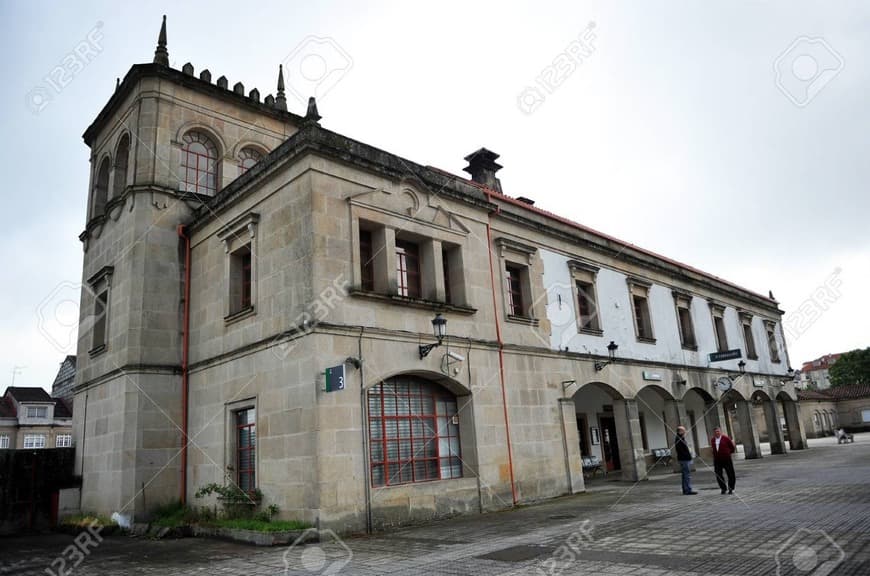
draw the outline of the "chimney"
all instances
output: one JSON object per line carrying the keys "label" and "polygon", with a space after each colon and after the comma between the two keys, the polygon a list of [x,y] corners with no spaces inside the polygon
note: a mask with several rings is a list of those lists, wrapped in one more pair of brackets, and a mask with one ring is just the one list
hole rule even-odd
{"label": "chimney", "polygon": [[499,157],[499,155],[485,148],[481,148],[464,158],[469,164],[464,170],[470,174],[473,181],[483,185],[496,191],[502,193],[501,185],[499,180],[496,176],[496,172],[503,167],[494,161]]}

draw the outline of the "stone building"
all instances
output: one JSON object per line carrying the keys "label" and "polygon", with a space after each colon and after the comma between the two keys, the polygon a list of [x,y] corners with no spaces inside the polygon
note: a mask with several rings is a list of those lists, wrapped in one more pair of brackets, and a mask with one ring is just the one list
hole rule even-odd
{"label": "stone building", "polygon": [[[164,19],[153,63],[134,65],[83,136],[92,154],[84,262],[75,405],[83,510],[145,517],[154,505],[176,499],[200,505],[193,493],[207,482],[226,482],[263,492],[264,503],[279,505],[282,515],[342,530],[358,530],[459,513],[486,511],[585,490],[580,455],[598,455],[625,479],[645,479],[652,449],[667,446],[678,422],[690,426],[693,444],[706,447],[712,426],[729,423],[722,405],[734,407],[747,457],[761,457],[749,399],[761,396],[771,423],[785,417],[791,449],[805,447],[777,301],[534,207],[532,200],[502,193],[496,154],[483,148],[467,156],[470,180],[396,156],[322,127],[314,99],[303,116],[288,111],[282,71],[273,97],[186,65],[180,70],[169,68]],[[777,453],[786,450],[780,426],[771,426]]]}
{"label": "stone building", "polygon": [[808,437],[820,437],[834,435],[835,431],[841,427],[850,432],[861,432],[870,430],[870,385],[861,384],[833,387],[821,390],[801,390],[797,392],[801,403],[805,429]]}
{"label": "stone building", "polygon": [[73,447],[72,426],[72,415],[69,407],[64,399],[51,397],[44,389],[36,387],[8,387],[0,400],[0,449],[31,449]]}

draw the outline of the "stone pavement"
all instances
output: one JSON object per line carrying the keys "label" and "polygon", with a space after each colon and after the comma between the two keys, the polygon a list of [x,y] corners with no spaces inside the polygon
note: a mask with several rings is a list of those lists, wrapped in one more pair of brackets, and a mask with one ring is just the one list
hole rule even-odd
{"label": "stone pavement", "polygon": [[[662,474],[636,484],[598,480],[591,483],[587,493],[499,513],[458,518],[371,536],[292,549],[287,552],[288,575],[336,574],[347,575],[524,575],[627,574],[639,576],[674,575],[742,575],[771,574],[824,576],[870,575],[870,434],[862,434],[850,445],[837,446],[832,438],[812,441],[810,450],[736,463],[738,481],[735,496],[720,495],[710,468],[699,462],[694,482],[699,496],[681,496],[678,475]],[[67,575],[285,575],[285,548],[264,549],[211,540],[193,539],[152,541],[121,536],[107,538]],[[72,540],[71,536],[55,535],[0,539],[0,574],[47,575],[53,561]]]}

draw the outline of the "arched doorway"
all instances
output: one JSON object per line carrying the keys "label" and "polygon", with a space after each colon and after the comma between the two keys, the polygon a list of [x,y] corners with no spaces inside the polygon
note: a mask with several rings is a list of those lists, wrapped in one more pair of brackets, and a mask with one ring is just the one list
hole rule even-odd
{"label": "arched doorway", "polygon": [[768,394],[762,390],[755,390],[750,397],[754,421],[758,432],[759,441],[765,441],[769,443],[771,454],[785,454],[785,446],[782,437],[782,430],[777,407]]}
{"label": "arched doorway", "polygon": [[721,400],[724,410],[724,415],[726,427],[726,433],[738,444],[742,444],[745,459],[754,459],[762,457],[758,435],[750,404],[737,390],[732,388],[722,396]]}
{"label": "arched doorway", "polygon": [[[660,457],[656,457],[656,450],[666,449],[672,446],[677,426],[682,425],[687,425],[684,411],[669,392],[660,386],[652,384],[643,387],[636,393],[635,398],[638,409],[638,422],[641,434],[641,442],[646,462],[650,470],[660,469],[664,466]],[[674,467],[680,466],[674,456],[671,460]]]}
{"label": "arched doorway", "polygon": [[682,396],[688,422],[689,435],[693,440],[697,455],[705,459],[712,459],[712,451],[710,444],[714,429],[723,425],[720,418],[722,408],[708,391],[698,387],[692,387]]}
{"label": "arched doorway", "polygon": [[586,456],[598,456],[608,472],[621,470],[622,466],[616,423],[615,403],[623,399],[622,395],[612,387],[604,383],[592,382],[579,388],[573,397],[577,421],[581,455]]}

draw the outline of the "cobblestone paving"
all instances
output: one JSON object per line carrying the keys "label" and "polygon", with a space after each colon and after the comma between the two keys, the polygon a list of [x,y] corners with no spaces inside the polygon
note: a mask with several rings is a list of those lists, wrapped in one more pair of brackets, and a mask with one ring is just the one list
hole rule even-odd
{"label": "cobblestone paving", "polygon": [[[720,495],[710,468],[700,461],[694,480],[699,496],[681,496],[678,475],[658,475],[636,485],[598,480],[590,484],[588,492],[510,511],[456,519],[370,536],[291,550],[287,557],[291,565],[285,568],[284,548],[263,549],[212,540],[194,539],[151,541],[120,536],[108,538],[67,575],[285,575],[338,574],[349,576],[400,575],[570,575],[591,574],[649,576],[775,574],[825,576],[870,576],[870,434],[863,434],[851,445],[838,446],[830,439],[812,441],[810,450],[736,463],[738,482],[735,496]],[[50,576],[46,569],[72,540],[72,536],[54,535],[0,539],[0,574]]]}

